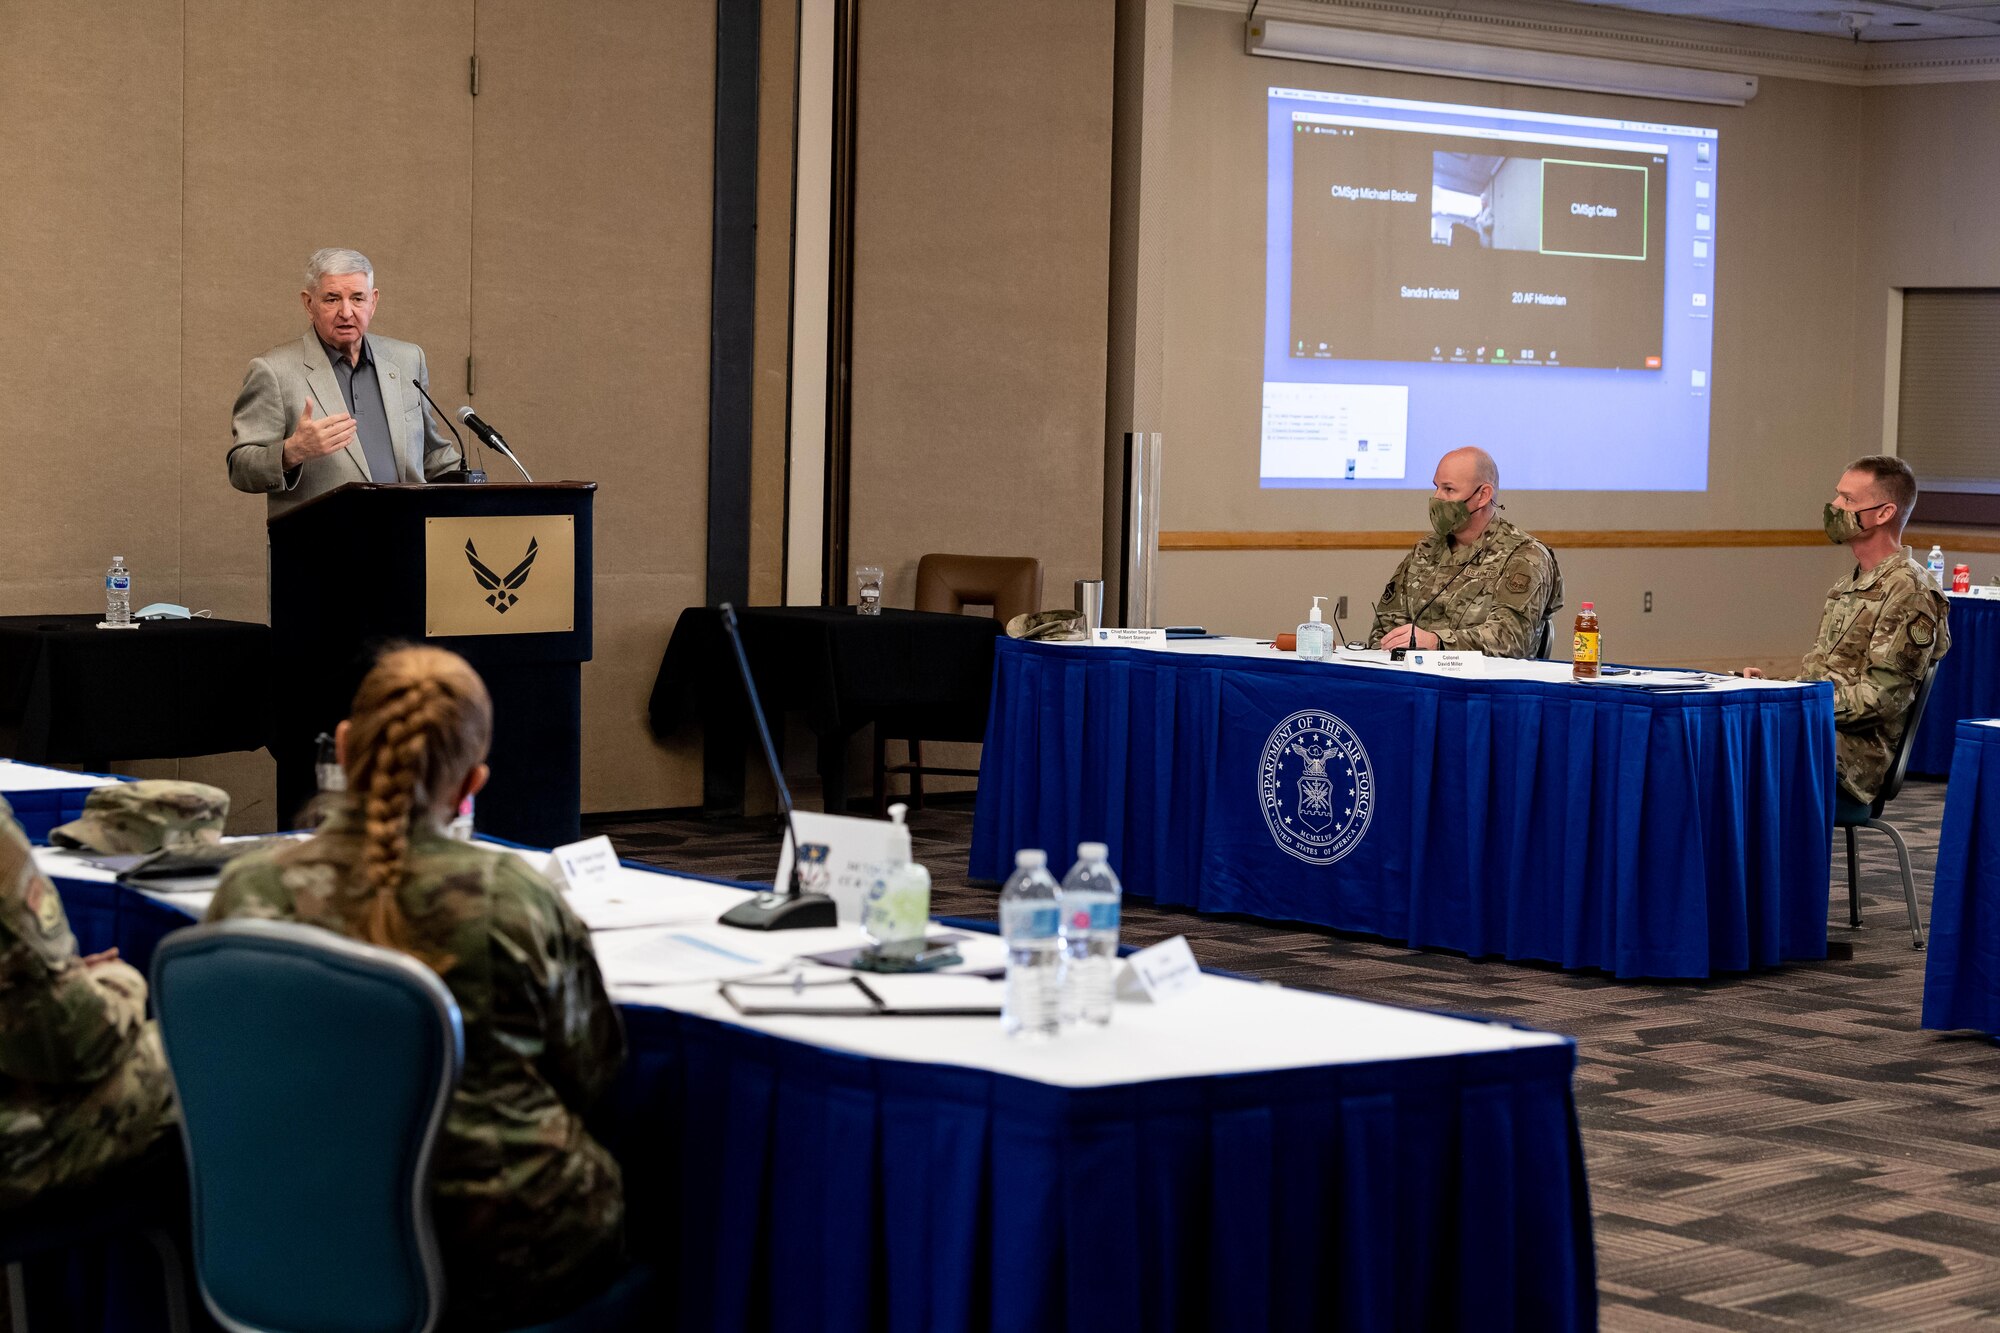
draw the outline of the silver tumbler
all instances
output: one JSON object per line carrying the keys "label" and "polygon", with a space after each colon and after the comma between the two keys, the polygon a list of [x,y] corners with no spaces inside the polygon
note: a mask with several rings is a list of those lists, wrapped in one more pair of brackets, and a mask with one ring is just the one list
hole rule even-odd
{"label": "silver tumbler", "polygon": [[1103,579],[1078,579],[1075,583],[1076,607],[1084,619],[1086,633],[1093,633],[1103,625],[1105,584]]}

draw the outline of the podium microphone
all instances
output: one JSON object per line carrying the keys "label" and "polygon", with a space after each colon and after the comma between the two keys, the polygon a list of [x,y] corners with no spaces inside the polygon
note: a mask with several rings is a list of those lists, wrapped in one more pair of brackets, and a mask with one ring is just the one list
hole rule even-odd
{"label": "podium microphone", "polygon": [[459,419],[485,443],[505,456],[529,483],[534,480],[498,432],[476,415],[469,406],[462,406],[458,413]]}
{"label": "podium microphone", "polygon": [[462,471],[445,474],[436,480],[440,481],[479,484],[486,483],[487,477],[483,469],[474,469],[464,440],[458,431],[420,382],[412,377],[411,382],[440,422],[444,423],[459,447],[462,463]]}
{"label": "podium microphone", "polygon": [[[742,679],[760,743],[772,777],[792,847],[791,871],[786,891],[761,893],[721,915],[719,924],[755,930],[832,927],[838,924],[835,904],[829,895],[802,892],[800,873],[803,852],[793,816],[793,805],[747,660],[734,607],[725,601],[719,609]],[[468,408],[463,412],[469,426],[476,422]]]}

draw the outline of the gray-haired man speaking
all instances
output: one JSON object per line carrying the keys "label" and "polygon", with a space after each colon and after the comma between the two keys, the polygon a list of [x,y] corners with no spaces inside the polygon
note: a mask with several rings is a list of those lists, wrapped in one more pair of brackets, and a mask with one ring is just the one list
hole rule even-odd
{"label": "gray-haired man speaking", "polygon": [[274,519],[305,501],[352,481],[419,482],[462,468],[458,450],[436,423],[415,386],[428,387],[427,365],[421,347],[368,333],[379,297],[370,260],[352,249],[323,249],[310,256],[301,300],[313,326],[303,335],[252,360],[234,408],[228,473],[237,490],[268,494],[268,518]]}

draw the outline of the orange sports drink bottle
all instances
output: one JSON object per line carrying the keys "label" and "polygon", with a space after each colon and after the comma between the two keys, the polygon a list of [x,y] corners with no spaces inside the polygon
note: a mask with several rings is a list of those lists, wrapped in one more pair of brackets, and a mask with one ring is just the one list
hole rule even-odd
{"label": "orange sports drink bottle", "polygon": [[1575,619],[1573,642],[1574,679],[1593,679],[1599,676],[1601,656],[1599,625],[1593,602],[1583,602]]}

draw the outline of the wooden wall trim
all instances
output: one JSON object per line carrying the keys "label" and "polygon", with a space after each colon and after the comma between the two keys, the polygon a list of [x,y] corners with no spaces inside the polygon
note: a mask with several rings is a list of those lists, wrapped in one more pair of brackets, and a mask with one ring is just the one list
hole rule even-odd
{"label": "wooden wall trim", "polygon": [[[1726,529],[1718,530],[1544,530],[1534,534],[1556,551],[1579,549],[1736,548],[1805,547],[1827,545],[1825,534],[1819,529]],[[1403,550],[1413,545],[1422,534],[1412,531],[1212,531],[1182,530],[1160,532],[1159,547],[1162,551],[1272,551]],[[2000,552],[2000,533],[1951,531],[1913,526],[1904,541],[1925,551],[1934,542],[1954,551],[1979,553]]]}

